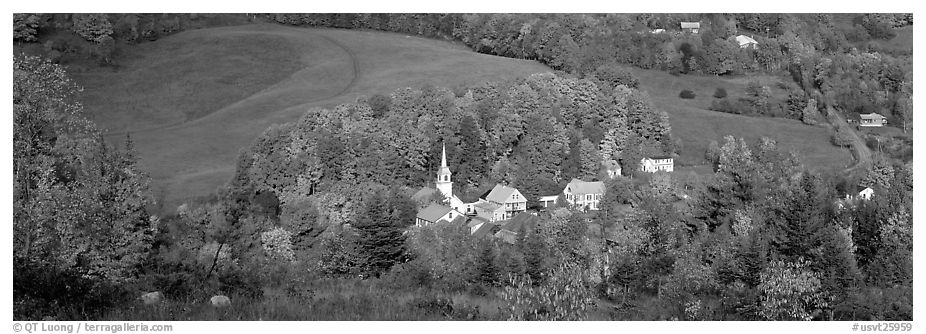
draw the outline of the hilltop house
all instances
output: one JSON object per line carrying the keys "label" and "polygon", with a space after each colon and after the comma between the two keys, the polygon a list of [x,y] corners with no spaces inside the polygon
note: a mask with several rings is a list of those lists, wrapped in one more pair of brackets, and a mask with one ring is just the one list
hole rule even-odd
{"label": "hilltop house", "polygon": [[699,32],[700,26],[700,22],[680,22],[680,26],[683,31],[692,33],[696,34]]}
{"label": "hilltop house", "polygon": [[864,127],[881,127],[887,124],[887,120],[884,116],[877,113],[871,113],[867,114],[863,114],[859,115],[859,126]]}
{"label": "hilltop house", "polygon": [[419,227],[426,226],[441,221],[451,221],[463,215],[462,213],[447,206],[435,203],[432,203],[431,205],[419,211],[416,217],[415,225]]}
{"label": "hilltop house", "polygon": [[740,48],[749,48],[756,49],[758,44],[756,40],[751,37],[743,35],[739,35],[735,37],[735,39],[738,44]]}
{"label": "hilltop house", "polygon": [[571,205],[582,209],[591,210],[598,210],[598,205],[605,191],[604,183],[600,181],[592,182],[587,182],[576,179],[572,179],[568,185],[564,188],[563,193],[567,202]]}
{"label": "hilltop house", "polygon": [[669,156],[657,156],[653,157],[648,157],[641,159],[640,166],[640,170],[644,172],[654,173],[658,171],[672,172],[674,169],[674,159]]}
{"label": "hilltop house", "polygon": [[[481,202],[486,202],[498,205],[504,208],[504,219],[509,219],[519,212],[526,212],[526,199],[517,189],[503,185],[497,184],[494,188],[481,197]],[[477,203],[477,207],[481,204]]]}

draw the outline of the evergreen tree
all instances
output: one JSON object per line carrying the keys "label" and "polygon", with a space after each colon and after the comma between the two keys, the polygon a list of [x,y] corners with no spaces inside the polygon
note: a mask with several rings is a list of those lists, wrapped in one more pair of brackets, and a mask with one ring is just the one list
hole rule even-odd
{"label": "evergreen tree", "polygon": [[409,213],[414,211],[414,204],[406,201],[398,202],[392,197],[402,197],[397,194],[389,194],[382,190],[375,192],[364,199],[361,210],[357,213],[355,226],[359,232],[358,241],[359,249],[362,254],[359,262],[363,263],[364,272],[373,276],[378,276],[386,271],[396,264],[404,262],[406,257],[404,229],[407,225],[413,222],[413,218],[409,219]]}
{"label": "evergreen tree", "polygon": [[486,239],[483,239],[478,242],[477,250],[478,256],[476,259],[476,264],[477,280],[482,284],[489,286],[493,286],[498,282],[499,270],[495,263],[496,254],[496,250],[492,242]]}

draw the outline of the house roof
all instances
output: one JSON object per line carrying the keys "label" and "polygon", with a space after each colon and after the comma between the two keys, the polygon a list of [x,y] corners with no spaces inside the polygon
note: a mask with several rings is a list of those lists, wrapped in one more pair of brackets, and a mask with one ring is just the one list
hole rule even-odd
{"label": "house roof", "polygon": [[656,160],[665,159],[673,159],[673,157],[669,155],[656,155],[658,156],[645,157],[644,159]]}
{"label": "house roof", "polygon": [[493,234],[499,230],[499,226],[491,223],[485,223],[480,226],[477,230],[472,233],[472,236],[477,238],[482,237],[483,237],[489,234]]}
{"label": "house roof", "polygon": [[758,44],[756,40],[748,36],[744,35],[739,35],[735,37],[735,39],[740,45],[751,44]]}
{"label": "house roof", "polygon": [[700,22],[680,22],[680,25],[682,29],[697,28],[701,27],[700,26]]}
{"label": "house roof", "polygon": [[868,114],[860,114],[859,117],[862,118],[883,118],[884,116],[877,113],[870,113]]}
{"label": "house roof", "polygon": [[474,203],[474,207],[488,211],[493,212],[491,211],[496,211],[504,207],[501,206],[501,205],[489,202],[482,201],[475,204]]}
{"label": "house roof", "polygon": [[416,217],[430,222],[435,222],[448,213],[452,210],[452,208],[439,204],[433,203],[425,208],[419,211]]}
{"label": "house roof", "polygon": [[567,186],[573,194],[603,194],[605,190],[604,183],[600,181],[588,182],[573,178]]}
{"label": "house roof", "polygon": [[559,195],[557,194],[558,195],[541,196],[539,200],[540,201],[555,201],[558,199]]}
{"label": "house roof", "polygon": [[516,215],[500,227],[504,230],[510,231],[516,234],[520,231],[522,227],[526,230],[530,230],[536,225],[540,218],[530,213],[523,212]]}
{"label": "house roof", "polygon": [[495,237],[504,241],[511,244],[515,244],[517,240],[517,234],[513,232],[506,230],[502,229],[500,230],[494,234]]}
{"label": "house roof", "polygon": [[488,201],[500,203],[503,203],[514,193],[518,191],[514,188],[499,184],[497,184],[484,198]]}

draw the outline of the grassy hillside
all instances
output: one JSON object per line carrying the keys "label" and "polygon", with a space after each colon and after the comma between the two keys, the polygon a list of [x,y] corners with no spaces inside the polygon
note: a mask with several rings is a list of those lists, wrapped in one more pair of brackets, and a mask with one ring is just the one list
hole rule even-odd
{"label": "grassy hillside", "polygon": [[97,123],[108,131],[110,139],[121,141],[127,131],[131,132],[143,166],[152,176],[154,189],[168,213],[185,200],[211,193],[231,177],[239,148],[246,146],[269,125],[295,120],[311,107],[324,107],[352,101],[359,96],[390,92],[401,87],[431,85],[454,87],[548,71],[539,63],[478,54],[456,44],[391,33],[297,28],[277,25],[248,25],[186,31],[125,51],[125,57],[117,60],[121,67],[85,70],[73,75],[85,87],[84,100],[86,110]]}
{"label": "grassy hillside", "polygon": [[[673,76],[665,72],[635,69],[634,73],[640,80],[642,89],[650,95],[655,105],[669,114],[673,135],[682,139],[682,149],[678,165],[697,165],[705,163],[704,154],[711,140],[722,143],[724,136],[729,135],[755,140],[762,137],[774,138],[785,149],[796,151],[807,166],[814,168],[843,168],[852,163],[850,151],[831,145],[829,132],[822,127],[806,125],[798,121],[789,119],[744,116],[706,110],[711,103],[715,89],[719,87],[725,88],[730,96],[743,96],[746,80],[759,80],[773,88],[773,94],[783,94],[780,90],[771,85],[779,79],[773,77],[725,78],[710,76],[687,75]],[[686,100],[678,97],[679,92],[684,89],[692,90],[698,96],[694,99]]]}

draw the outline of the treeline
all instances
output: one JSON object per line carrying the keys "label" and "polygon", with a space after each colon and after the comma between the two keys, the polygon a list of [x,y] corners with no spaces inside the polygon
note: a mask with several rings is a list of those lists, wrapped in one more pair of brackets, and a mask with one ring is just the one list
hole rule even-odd
{"label": "treeline", "polygon": [[151,14],[117,13],[80,13],[76,14],[60,13],[51,14],[33,13],[15,13],[13,17],[13,41],[22,44],[40,43],[42,47],[38,50],[45,57],[56,63],[64,62],[89,56],[103,65],[115,64],[117,51],[122,43],[134,44],[151,41],[186,30],[207,27],[244,24],[252,19],[245,14],[179,14],[173,13]]}

